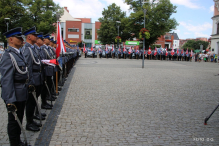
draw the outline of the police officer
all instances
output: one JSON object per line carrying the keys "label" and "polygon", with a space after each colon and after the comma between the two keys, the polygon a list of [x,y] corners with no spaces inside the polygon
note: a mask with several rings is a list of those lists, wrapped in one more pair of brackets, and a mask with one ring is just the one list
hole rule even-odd
{"label": "police officer", "polygon": [[[26,37],[26,42],[22,49],[21,50],[23,54],[23,55],[28,63],[29,72],[30,78],[30,85],[34,85],[35,86],[36,96],[37,97],[40,95],[41,91],[41,87],[40,85],[42,84],[41,73],[41,62],[39,58],[39,56],[36,51],[37,51],[34,45],[35,44],[37,40],[37,35],[35,26],[30,29],[25,31],[24,34]],[[36,102],[33,95],[31,91],[30,91],[28,95],[28,98],[26,104],[26,118],[27,122],[26,126],[26,130],[33,131],[39,131],[42,125],[33,121],[34,111],[36,106]]]}
{"label": "police officer", "polygon": [[[43,90],[42,92],[46,93],[47,97],[46,99],[50,101],[55,101],[56,97],[53,95],[51,95],[51,90],[53,87],[52,78],[53,74],[54,76],[55,70],[53,66],[45,65],[44,66],[45,70],[44,74],[45,72],[45,86],[47,85],[49,89],[49,91],[46,87],[44,92]],[[44,38],[44,45],[41,46],[42,49],[45,57],[44,59],[45,59],[49,60],[54,59],[54,54],[51,54],[51,50],[49,46],[50,44],[50,36],[51,35],[47,34],[43,36]]]}
{"label": "police officer", "polygon": [[[24,145],[20,138],[21,130],[12,112],[16,112],[17,116],[21,123],[22,123],[24,114],[25,104],[28,97],[28,80],[29,82],[28,73],[28,67],[27,63],[20,50],[19,49],[23,44],[23,38],[21,37],[22,33],[22,29],[23,28],[19,27],[8,31],[8,32],[4,33],[7,39],[9,46],[5,51],[1,58],[0,59],[0,71],[2,78],[1,77],[2,91],[2,98],[4,101],[6,105],[6,107],[8,111],[8,123],[7,130],[9,138],[10,144],[12,146],[17,146]],[[31,91],[33,88],[33,86],[30,86]]]}
{"label": "police officer", "polygon": [[[43,91],[47,90],[44,82],[45,77],[44,72],[44,66],[42,63],[41,66],[42,71],[41,72],[42,80],[43,84],[42,82],[41,99],[42,102],[41,107],[43,109],[52,109],[52,105],[50,105],[50,104],[46,102],[46,96],[45,92],[42,92]],[[34,45],[37,49],[39,53],[40,60],[42,60],[46,58],[44,52],[41,47],[41,45],[42,47],[44,43],[43,41],[44,37],[43,39],[43,34],[41,31],[37,36],[37,41]],[[39,119],[39,116],[37,111],[34,117],[35,119]],[[47,115],[43,114],[41,114],[45,117]]]}

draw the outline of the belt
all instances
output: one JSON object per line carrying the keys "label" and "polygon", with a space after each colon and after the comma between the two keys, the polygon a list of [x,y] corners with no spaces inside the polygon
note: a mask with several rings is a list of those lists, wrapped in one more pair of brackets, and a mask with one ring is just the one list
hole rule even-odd
{"label": "belt", "polygon": [[31,71],[36,72],[41,72],[41,70],[34,69]]}
{"label": "belt", "polygon": [[28,79],[24,80],[14,80],[14,83],[19,83],[24,84],[28,82]]}

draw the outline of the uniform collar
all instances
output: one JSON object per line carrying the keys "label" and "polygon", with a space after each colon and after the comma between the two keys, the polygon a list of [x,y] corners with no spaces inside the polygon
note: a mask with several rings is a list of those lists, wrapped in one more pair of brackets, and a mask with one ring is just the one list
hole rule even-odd
{"label": "uniform collar", "polygon": [[25,45],[30,46],[33,50],[34,46],[34,45],[29,44],[31,43],[26,42]]}
{"label": "uniform collar", "polygon": [[10,47],[16,51],[20,54],[20,50],[10,46]]}

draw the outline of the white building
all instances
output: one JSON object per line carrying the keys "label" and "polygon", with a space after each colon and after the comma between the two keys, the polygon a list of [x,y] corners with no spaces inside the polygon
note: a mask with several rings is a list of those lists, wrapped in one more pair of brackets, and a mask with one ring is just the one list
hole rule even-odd
{"label": "white building", "polygon": [[212,17],[213,23],[212,31],[211,40],[211,52],[217,54],[219,54],[219,0],[214,0],[215,3],[214,8],[214,16]]}

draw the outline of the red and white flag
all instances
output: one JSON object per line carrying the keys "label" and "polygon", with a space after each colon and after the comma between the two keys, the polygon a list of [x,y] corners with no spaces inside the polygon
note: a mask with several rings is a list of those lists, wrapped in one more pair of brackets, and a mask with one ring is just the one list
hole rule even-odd
{"label": "red and white flag", "polygon": [[152,54],[151,53],[151,48],[149,46],[148,55]]}
{"label": "red and white flag", "polygon": [[157,54],[157,48],[155,46],[154,56],[158,55]]}
{"label": "red and white flag", "polygon": [[61,27],[60,22],[57,22],[57,42],[56,53],[56,57],[57,59],[60,55],[60,53],[65,53],[66,52],[66,48],[65,48],[63,39],[61,33]]}
{"label": "red and white flag", "polygon": [[84,44],[83,52],[85,53],[86,52],[85,43]]}
{"label": "red and white flag", "polygon": [[108,52],[108,47],[106,43],[106,47],[105,51]]}
{"label": "red and white flag", "polygon": [[42,63],[45,64],[52,66],[56,67],[54,66],[58,65],[56,59],[52,59],[50,60],[41,60]]}
{"label": "red and white flag", "polygon": [[112,45],[112,50],[111,50],[113,53],[114,49],[114,45]]}
{"label": "red and white flag", "polygon": [[124,44],[123,52],[126,52],[126,48],[125,50],[126,46]]}
{"label": "red and white flag", "polygon": [[132,52],[132,47],[130,47],[128,54],[131,54]]}
{"label": "red and white flag", "polygon": [[179,53],[179,49],[177,47],[177,56]]}
{"label": "red and white flag", "polygon": [[91,46],[91,50],[93,53],[93,43]]}
{"label": "red and white flag", "polygon": [[193,56],[193,51],[191,50],[190,58],[191,57]]}
{"label": "red and white flag", "polygon": [[168,53],[167,48],[166,46],[166,51],[165,56],[168,56]]}
{"label": "red and white flag", "polygon": [[187,55],[188,53],[188,47],[186,53]]}
{"label": "red and white flag", "polygon": [[174,53],[174,49],[172,47],[171,55],[173,56],[175,52]]}

